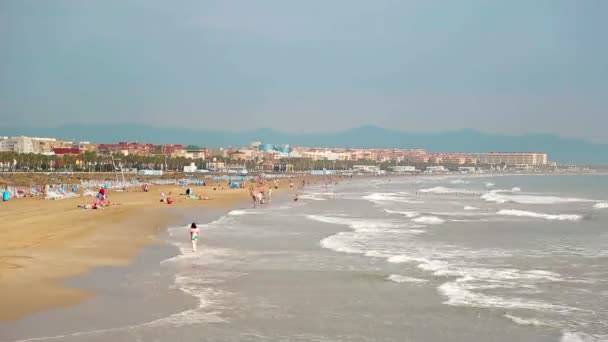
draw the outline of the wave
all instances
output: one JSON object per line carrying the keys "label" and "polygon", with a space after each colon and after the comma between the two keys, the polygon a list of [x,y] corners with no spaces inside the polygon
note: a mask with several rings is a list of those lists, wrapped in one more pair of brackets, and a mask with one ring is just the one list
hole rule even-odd
{"label": "wave", "polygon": [[444,304],[455,306],[463,306],[483,308],[516,309],[520,309],[550,312],[566,313],[571,311],[572,308],[556,304],[539,301],[522,299],[523,298],[507,298],[479,293],[471,291],[464,282],[457,280],[456,281],[444,283],[437,288],[447,299]]}
{"label": "wave", "polygon": [[339,225],[343,225],[348,226],[358,231],[375,231],[383,229],[400,228],[402,224],[391,222],[378,220],[347,217],[326,216],[320,215],[307,215],[306,218],[316,221],[324,223]]}
{"label": "wave", "polygon": [[425,279],[416,278],[405,276],[394,274],[392,274],[387,277],[388,280],[398,283],[424,283],[429,281]]}
{"label": "wave", "polygon": [[465,205],[464,210],[472,211],[475,210],[479,210],[479,208],[472,206],[466,206]]}
{"label": "wave", "polygon": [[480,198],[488,202],[505,203],[509,202],[523,204],[557,204],[564,203],[585,202],[589,202],[593,201],[588,199],[574,198],[569,198],[553,196],[529,195],[509,195],[497,192],[489,192],[482,195]]}
{"label": "wave", "polygon": [[426,193],[441,194],[470,194],[475,192],[471,192],[473,191],[463,189],[449,188],[441,186],[436,186],[438,187],[426,188],[418,190],[418,192]]}
{"label": "wave", "polygon": [[471,182],[460,179],[457,179],[455,180],[450,181],[451,184],[468,184]]}
{"label": "wave", "polygon": [[445,222],[445,220],[435,216],[423,216],[415,218],[412,221],[417,223],[424,224],[436,225],[441,224]]}
{"label": "wave", "polygon": [[508,314],[505,314],[504,317],[509,319],[515,323],[519,325],[524,325],[541,326],[548,325],[536,319],[526,319]]}
{"label": "wave", "polygon": [[497,215],[509,216],[524,217],[536,218],[549,220],[570,221],[576,221],[582,219],[582,215],[570,214],[556,214],[558,215],[550,214],[546,214],[534,212],[519,210],[510,210],[504,209],[497,212]]}
{"label": "wave", "polygon": [[413,218],[419,216],[420,214],[419,212],[409,211],[397,211],[385,209],[384,211],[387,213],[392,214],[397,214],[402,215],[408,218]]}
{"label": "wave", "polygon": [[403,195],[406,195],[402,193],[374,193],[364,196],[363,195],[363,199],[368,200],[375,203],[396,202],[404,203],[417,204],[424,203],[416,200],[409,199]]}
{"label": "wave", "polygon": [[255,215],[259,213],[258,211],[248,210],[233,210],[229,212],[228,215],[233,216],[254,215]]}
{"label": "wave", "polygon": [[365,251],[361,248],[355,247],[352,243],[348,243],[344,241],[344,237],[347,237],[347,234],[351,234],[349,233],[342,232],[337,234],[336,234],[323,239],[320,243],[322,247],[333,250],[339,252],[347,253],[352,254],[359,254]]}
{"label": "wave", "polygon": [[495,186],[495,184],[491,182],[486,182],[485,185],[487,188],[491,188]]}
{"label": "wave", "polygon": [[579,332],[571,332],[567,331],[565,332],[564,332],[560,340],[560,342],[596,342],[605,341],[608,337],[608,335],[598,336],[594,336],[587,334]]}
{"label": "wave", "polygon": [[596,203],[593,207],[595,209],[607,209],[608,207],[608,202],[598,202],[600,203]]}

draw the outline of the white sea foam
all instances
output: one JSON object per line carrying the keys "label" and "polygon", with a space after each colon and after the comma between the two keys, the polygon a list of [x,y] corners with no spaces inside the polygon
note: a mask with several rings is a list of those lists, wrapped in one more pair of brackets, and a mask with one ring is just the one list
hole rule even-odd
{"label": "white sea foam", "polygon": [[394,274],[392,274],[387,277],[388,280],[398,283],[424,283],[429,281],[425,279],[416,278],[400,275]]}
{"label": "white sea foam", "polygon": [[534,212],[519,210],[510,210],[504,209],[497,212],[497,215],[507,216],[526,217],[542,219],[550,220],[569,221],[576,221],[582,219],[582,215],[570,214],[546,214]]}
{"label": "white sea foam", "polygon": [[254,215],[259,213],[258,211],[250,210],[232,210],[232,211],[228,213],[228,215],[233,216]]}
{"label": "white sea foam", "polygon": [[488,202],[505,203],[510,202],[522,204],[558,204],[563,203],[586,202],[591,202],[592,200],[577,198],[569,198],[553,196],[529,195],[513,195],[505,194],[497,192],[489,192],[482,195],[481,198]]}
{"label": "white sea foam", "polygon": [[366,257],[383,258],[387,259],[391,257],[391,255],[381,252],[373,250],[372,250],[364,253],[364,254]]}
{"label": "white sea foam", "polygon": [[438,187],[426,188],[418,190],[418,192],[426,193],[441,194],[468,194],[473,193],[472,191],[464,189],[449,188],[441,186],[436,186]]}
{"label": "white sea foam", "polygon": [[444,303],[448,305],[459,306],[466,306],[484,308],[517,309],[523,309],[540,311],[565,313],[570,312],[572,308],[560,305],[548,303],[540,301],[530,300],[519,298],[506,298],[470,291],[465,283],[459,280],[445,283],[439,286],[438,289],[447,299]]}
{"label": "white sea foam", "polygon": [[344,236],[350,233],[341,232],[341,233],[336,234],[323,239],[320,243],[322,247],[333,250],[339,252],[354,254],[358,254],[363,253],[363,249],[355,247],[352,243],[345,242]]}
{"label": "white sea foam", "polygon": [[479,208],[472,206],[466,206],[465,205],[464,210],[472,211],[475,210],[479,210]]}
{"label": "white sea foam", "polygon": [[608,202],[598,202],[600,203],[596,203],[593,207],[595,209],[607,209],[608,207]]}
{"label": "white sea foam", "polygon": [[495,184],[491,182],[486,182],[485,185],[487,188],[491,188],[495,186]]}
{"label": "white sea foam", "polygon": [[408,263],[412,262],[421,263],[426,263],[430,262],[430,260],[423,258],[419,257],[415,257],[407,255],[394,255],[387,259],[388,262],[393,263]]}
{"label": "white sea foam", "polygon": [[606,341],[606,338],[608,338],[608,335],[600,336],[594,336],[587,334],[579,332],[573,332],[568,331],[564,332],[560,340],[560,342],[595,342]]}
{"label": "white sea foam", "polygon": [[528,319],[523,318],[508,314],[505,314],[504,317],[509,319],[515,323],[519,325],[523,325],[542,326],[547,325],[547,324],[540,321],[532,318]]}
{"label": "white sea foam", "polygon": [[415,218],[411,221],[421,224],[425,224],[436,225],[441,224],[445,222],[445,220],[435,216],[423,216]]}
{"label": "white sea foam", "polygon": [[196,324],[203,322],[226,322],[221,318],[217,312],[206,312],[202,309],[217,303],[218,300],[225,295],[223,292],[209,286],[210,282],[191,274],[182,273],[181,275],[177,275],[175,280],[174,287],[191,296],[198,299],[198,307],[173,314],[169,316],[144,324],[147,326],[154,326],[168,324],[175,326],[180,326]]}
{"label": "white sea foam", "polygon": [[421,201],[413,200],[406,197],[404,193],[374,193],[363,196],[363,199],[379,204],[390,202],[408,203],[413,204],[417,204],[422,203]]}
{"label": "white sea foam", "polygon": [[364,232],[376,232],[389,231],[389,230],[401,227],[403,224],[398,223],[379,220],[367,219],[354,218],[348,217],[341,217],[317,215],[307,215],[306,217],[311,220],[330,224],[343,225],[348,226],[353,229],[357,231]]}
{"label": "white sea foam", "polygon": [[413,218],[419,216],[420,214],[419,212],[411,211],[397,211],[385,209],[384,211],[387,213],[391,214],[395,214],[402,215],[408,218]]}
{"label": "white sea foam", "polygon": [[468,184],[471,182],[460,179],[457,179],[455,180],[450,181],[451,184]]}
{"label": "white sea foam", "polygon": [[304,199],[316,201],[326,201],[327,199],[327,198],[322,197],[318,194],[305,194],[299,196],[300,199]]}

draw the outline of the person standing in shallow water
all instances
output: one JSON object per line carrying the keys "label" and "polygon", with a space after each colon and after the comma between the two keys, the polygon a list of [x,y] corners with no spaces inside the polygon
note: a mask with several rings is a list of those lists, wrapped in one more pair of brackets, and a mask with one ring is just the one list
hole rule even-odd
{"label": "person standing in shallow water", "polygon": [[196,252],[197,250],[197,245],[199,237],[200,230],[199,229],[195,223],[192,223],[190,227],[190,239],[192,243],[192,248],[193,252]]}

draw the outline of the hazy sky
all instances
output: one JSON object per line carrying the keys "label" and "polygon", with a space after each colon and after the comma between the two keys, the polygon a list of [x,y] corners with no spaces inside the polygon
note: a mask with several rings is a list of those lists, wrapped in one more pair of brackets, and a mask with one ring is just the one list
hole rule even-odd
{"label": "hazy sky", "polygon": [[608,142],[608,0],[510,0],[506,1],[310,0],[174,1],[76,0],[70,1],[0,0],[0,124],[58,125],[68,122],[143,122],[155,125],[244,129],[258,127],[269,127],[290,132],[332,131],[369,124],[416,132],[473,128],[491,132],[512,133],[547,132]]}

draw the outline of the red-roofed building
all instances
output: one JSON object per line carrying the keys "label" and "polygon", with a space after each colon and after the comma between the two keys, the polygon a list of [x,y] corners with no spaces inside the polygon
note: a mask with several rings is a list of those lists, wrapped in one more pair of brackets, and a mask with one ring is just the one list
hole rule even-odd
{"label": "red-roofed building", "polygon": [[54,148],[53,151],[55,154],[56,155],[79,155],[81,152],[82,151],[78,148]]}

